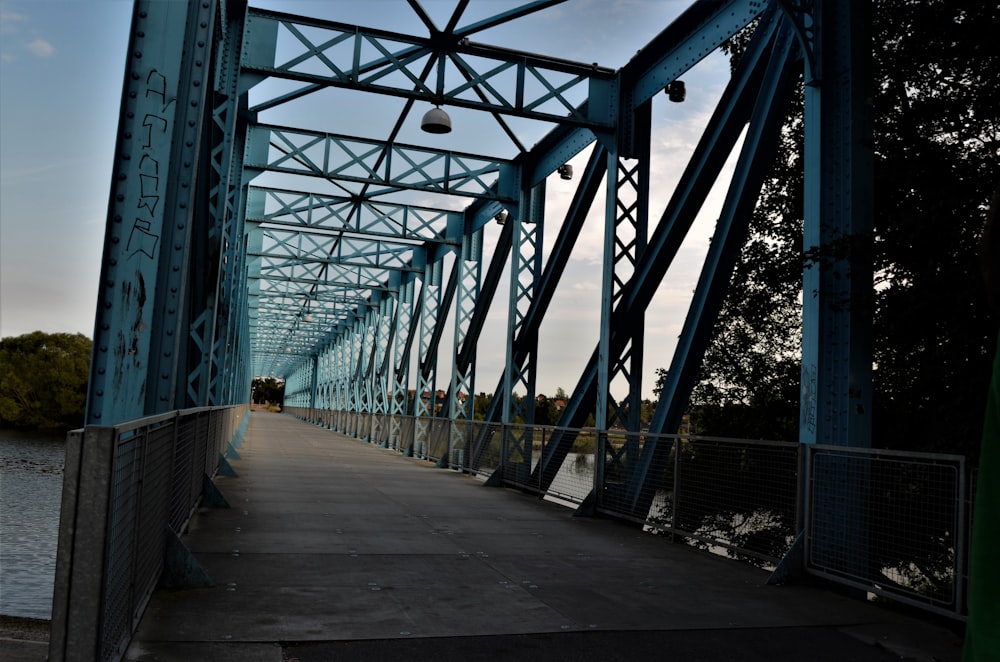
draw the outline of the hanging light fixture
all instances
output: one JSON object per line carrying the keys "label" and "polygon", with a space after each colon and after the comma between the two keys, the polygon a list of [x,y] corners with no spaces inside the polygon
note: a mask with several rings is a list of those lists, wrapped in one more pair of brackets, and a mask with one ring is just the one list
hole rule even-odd
{"label": "hanging light fixture", "polygon": [[686,97],[686,88],[684,82],[680,80],[674,80],[666,87],[665,91],[670,101],[679,103],[684,101]]}
{"label": "hanging light fixture", "polygon": [[568,164],[564,164],[558,167],[557,171],[559,175],[562,180],[571,180],[573,177],[573,169],[572,165]]}
{"label": "hanging light fixture", "polygon": [[451,132],[452,128],[451,120],[448,114],[437,105],[424,115],[421,122],[421,129],[426,132],[434,134],[443,134]]}
{"label": "hanging light fixture", "polygon": [[508,212],[506,209],[502,209],[500,212],[495,215],[495,220],[497,224],[501,225],[505,224],[508,216]]}

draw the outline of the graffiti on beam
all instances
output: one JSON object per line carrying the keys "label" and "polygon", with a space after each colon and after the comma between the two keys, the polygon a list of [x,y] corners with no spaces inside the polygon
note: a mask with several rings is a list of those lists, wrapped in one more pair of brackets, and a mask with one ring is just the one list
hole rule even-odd
{"label": "graffiti on beam", "polygon": [[169,144],[170,123],[166,113],[175,100],[167,98],[167,78],[155,69],[148,73],[145,83],[144,98],[156,107],[144,115],[142,121],[142,155],[139,161],[139,198],[137,204],[137,214],[134,218],[127,245],[128,257],[143,256],[155,261],[160,237],[158,229],[163,221],[156,215],[162,212],[161,200],[162,196],[160,162],[157,145]]}

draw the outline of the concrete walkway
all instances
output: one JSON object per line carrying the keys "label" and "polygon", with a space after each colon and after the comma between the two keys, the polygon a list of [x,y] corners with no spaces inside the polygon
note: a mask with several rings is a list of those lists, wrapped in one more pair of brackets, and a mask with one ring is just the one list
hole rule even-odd
{"label": "concrete walkway", "polygon": [[232,507],[227,510],[199,509],[184,540],[217,585],[213,588],[154,593],[127,658],[136,661],[278,661],[435,659],[446,660],[749,660],[884,661],[906,659],[959,661],[960,638],[942,627],[911,619],[818,587],[765,585],[766,573],[608,520],[573,518],[567,509],[511,490],[487,488],[473,477],[445,470],[278,414],[254,412],[240,460],[231,461],[240,477],[215,480]]}

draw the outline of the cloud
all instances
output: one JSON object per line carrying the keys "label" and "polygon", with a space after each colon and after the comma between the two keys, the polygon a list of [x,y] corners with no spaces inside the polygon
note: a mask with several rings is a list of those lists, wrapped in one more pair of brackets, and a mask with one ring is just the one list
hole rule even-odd
{"label": "cloud", "polygon": [[18,24],[24,23],[27,19],[25,15],[15,12],[4,10],[0,10],[0,34],[7,34],[15,32]]}
{"label": "cloud", "polygon": [[37,38],[25,45],[26,50],[39,57],[48,57],[53,55],[56,51],[55,47],[49,42],[41,38]]}

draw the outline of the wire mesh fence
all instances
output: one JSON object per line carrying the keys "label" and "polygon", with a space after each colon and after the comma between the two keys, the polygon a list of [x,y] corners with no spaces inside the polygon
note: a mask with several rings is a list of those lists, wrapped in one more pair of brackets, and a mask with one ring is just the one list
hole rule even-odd
{"label": "wire mesh fence", "polygon": [[966,499],[964,458],[958,456],[812,446],[809,452],[809,481],[807,559],[810,571],[861,587],[871,593],[950,613],[961,613],[966,543]]}
{"label": "wire mesh fence", "polygon": [[649,530],[682,537],[695,546],[765,567],[772,567],[788,550],[796,534],[799,451],[796,443],[618,432],[608,434],[601,441],[603,461],[603,478],[597,507],[599,511],[641,523]]}
{"label": "wire mesh fence", "polygon": [[50,660],[66,659],[69,650],[103,660],[120,660],[163,570],[168,531],[181,532],[201,497],[206,476],[214,475],[218,459],[245,423],[246,406],[183,410],[129,422],[113,427],[93,426],[68,434],[64,487],[50,643]]}

